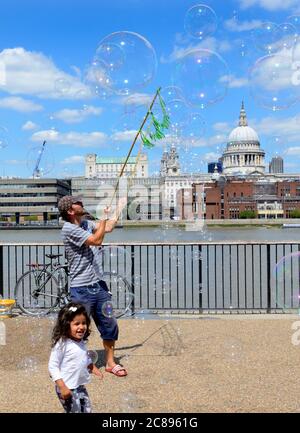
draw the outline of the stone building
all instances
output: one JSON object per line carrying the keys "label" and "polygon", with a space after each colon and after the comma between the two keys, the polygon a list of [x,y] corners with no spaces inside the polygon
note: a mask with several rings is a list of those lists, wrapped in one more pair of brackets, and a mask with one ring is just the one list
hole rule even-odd
{"label": "stone building", "polygon": [[0,178],[0,220],[5,221],[16,222],[17,224],[30,221],[41,221],[45,222],[49,220],[54,220],[58,221],[58,211],[57,204],[60,198],[71,193],[71,182],[67,180],[57,179],[42,179]]}
{"label": "stone building", "polygon": [[[120,157],[101,157],[94,154],[87,154],[85,158],[85,178],[89,179],[96,178],[111,178],[118,177],[120,173],[126,158]],[[139,157],[135,156],[129,157],[123,173],[123,177],[130,177],[128,176],[144,178],[148,177],[148,158],[146,154],[140,154]]]}
{"label": "stone building", "polygon": [[239,124],[229,135],[227,146],[222,156],[223,175],[246,175],[253,172],[264,173],[265,169],[264,160],[265,152],[260,147],[260,142],[257,133],[253,128],[249,127],[246,114],[244,107],[244,103],[242,103],[239,120]]}

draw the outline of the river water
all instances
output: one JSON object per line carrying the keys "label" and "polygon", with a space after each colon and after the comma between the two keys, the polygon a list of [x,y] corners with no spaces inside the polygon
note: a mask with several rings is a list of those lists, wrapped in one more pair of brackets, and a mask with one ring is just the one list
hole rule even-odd
{"label": "river water", "polygon": [[[201,230],[187,230],[184,228],[177,228],[165,226],[159,227],[130,227],[116,228],[113,232],[106,235],[105,240],[106,243],[113,242],[118,242],[121,244],[124,242],[166,242],[218,241],[280,241],[300,241],[300,228],[290,228],[284,229],[276,227],[269,228],[265,227],[216,228],[212,228]],[[22,243],[33,242],[45,242],[49,243],[54,242],[61,242],[60,229],[43,229],[42,227],[38,229],[0,229],[0,242]]]}

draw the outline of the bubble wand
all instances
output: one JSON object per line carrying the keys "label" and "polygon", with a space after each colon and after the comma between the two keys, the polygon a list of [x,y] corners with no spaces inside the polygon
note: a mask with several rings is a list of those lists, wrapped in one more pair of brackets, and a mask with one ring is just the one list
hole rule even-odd
{"label": "bubble wand", "polygon": [[[156,92],[154,97],[146,114],[139,129],[136,134],[120,172],[109,206],[110,208],[115,197],[117,191],[119,187],[120,179],[122,176],[134,146],[139,136],[141,137],[144,147],[151,148],[155,146],[153,141],[159,140],[165,137],[164,130],[169,128],[170,122],[169,117],[166,111],[166,106],[160,94],[161,87],[159,87]],[[154,115],[152,111],[153,106],[157,97],[159,98],[159,100],[163,115],[163,118],[162,122],[159,122]],[[149,116],[151,116],[151,123],[148,128],[147,132],[143,132],[143,129]],[[152,125],[155,131],[152,132],[148,132]]]}

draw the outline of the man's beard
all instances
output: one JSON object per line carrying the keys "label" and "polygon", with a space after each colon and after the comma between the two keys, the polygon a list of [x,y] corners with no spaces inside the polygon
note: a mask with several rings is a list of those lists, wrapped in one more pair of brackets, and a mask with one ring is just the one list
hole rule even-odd
{"label": "man's beard", "polygon": [[84,208],[81,208],[81,210],[79,210],[76,212],[76,216],[82,218],[83,216],[83,214],[84,216],[86,212]]}

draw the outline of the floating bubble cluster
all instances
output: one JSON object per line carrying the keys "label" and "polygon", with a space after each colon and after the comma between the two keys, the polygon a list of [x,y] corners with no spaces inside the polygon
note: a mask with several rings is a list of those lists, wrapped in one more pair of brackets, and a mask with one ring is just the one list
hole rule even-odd
{"label": "floating bubble cluster", "polygon": [[251,94],[260,105],[265,108],[272,109],[273,111],[286,109],[299,101],[300,97],[300,86],[296,84],[296,78],[293,83],[293,62],[291,57],[287,57],[276,54],[271,54],[258,59],[250,72],[249,78],[249,82]]}
{"label": "floating bubble cluster", "polygon": [[179,87],[175,86],[165,86],[167,87],[163,87],[160,92],[161,96],[166,104],[167,104],[171,101],[176,100],[184,100],[184,97],[182,91]]}
{"label": "floating bubble cluster", "polygon": [[174,73],[174,84],[181,89],[186,100],[190,105],[201,108],[205,108],[222,100],[227,93],[228,86],[230,81],[230,73],[226,62],[220,55],[212,51],[205,49],[195,49],[188,52],[181,58],[177,62]]}
{"label": "floating bubble cluster", "polygon": [[277,49],[282,50],[289,50],[293,48],[294,47],[297,40],[297,31],[295,26],[290,23],[283,23],[279,25],[279,29],[281,32],[280,38],[278,44]]}
{"label": "floating bubble cluster", "polygon": [[67,96],[70,92],[71,87],[71,83],[67,78],[63,77],[60,77],[56,79],[54,85],[55,90],[59,96]]}
{"label": "floating bubble cluster", "polygon": [[291,82],[293,86],[295,86],[299,87],[300,85],[300,35],[297,40],[297,42],[294,46],[292,52],[292,60],[291,69],[292,67],[291,76]]}
{"label": "floating bubble cluster", "polygon": [[188,108],[184,100],[180,99],[167,101],[166,106],[166,110],[170,120],[170,127],[168,133],[175,137],[178,137],[182,135],[182,131],[187,121],[188,112]]}
{"label": "floating bubble cluster", "polygon": [[126,31],[111,33],[99,42],[91,67],[87,70],[87,80],[94,84],[97,88],[97,93],[106,92],[121,95],[128,95],[141,89],[151,82],[155,74],[157,61],[155,52],[149,41],[137,33]]}
{"label": "floating bubble cluster", "polygon": [[297,35],[300,35],[300,15],[290,15],[286,20],[287,23],[291,23],[296,29]]}
{"label": "floating bubble cluster", "polygon": [[279,27],[276,23],[270,22],[264,22],[253,31],[253,38],[256,48],[266,54],[271,54],[278,49],[278,42],[281,36],[281,32]]}
{"label": "floating bubble cluster", "polygon": [[103,69],[97,60],[93,60],[86,68],[84,78],[84,83],[90,88],[91,94],[101,99],[105,100],[110,97],[114,94],[111,88],[104,84],[106,79]]}
{"label": "floating bubble cluster", "polygon": [[126,152],[128,145],[132,143],[136,135],[146,113],[146,109],[138,108],[137,107],[132,109],[132,111],[123,114],[113,126],[112,129],[112,145],[116,151],[123,150],[122,154]]}
{"label": "floating bubble cluster", "polygon": [[194,112],[189,114],[187,118],[183,127],[182,135],[184,139],[184,147],[192,151],[197,146],[201,145],[201,140],[205,133],[206,123],[201,114],[196,112]]}
{"label": "floating bubble cluster", "polygon": [[300,101],[299,84],[300,86],[300,59],[299,30],[299,16],[294,16],[288,17],[285,23],[278,24],[270,22],[262,22],[252,33],[252,38],[255,47],[266,55],[257,59],[255,63],[250,67],[249,82],[251,93],[258,104],[264,108],[273,110],[274,111],[287,109],[296,103]]}
{"label": "floating bubble cluster", "polygon": [[239,43],[239,52],[241,57],[245,57],[247,55],[248,51],[248,47],[246,41],[242,40]]}
{"label": "floating bubble cluster", "polygon": [[36,374],[38,370],[38,362],[35,356],[31,357],[27,356],[29,357],[25,357],[18,363],[17,368],[23,371],[29,376]]}
{"label": "floating bubble cluster", "polygon": [[288,150],[288,145],[286,141],[282,136],[276,135],[271,135],[266,141],[268,148],[272,150],[272,157],[284,157],[286,154]]}
{"label": "floating bubble cluster", "polygon": [[198,4],[191,7],[186,13],[184,21],[184,27],[186,32],[191,36],[195,38],[202,39],[213,34],[217,28],[217,18],[216,14],[214,10],[208,6],[203,4]]}

